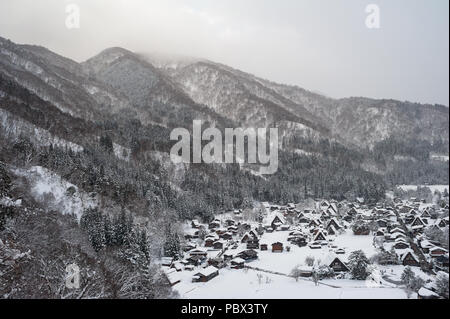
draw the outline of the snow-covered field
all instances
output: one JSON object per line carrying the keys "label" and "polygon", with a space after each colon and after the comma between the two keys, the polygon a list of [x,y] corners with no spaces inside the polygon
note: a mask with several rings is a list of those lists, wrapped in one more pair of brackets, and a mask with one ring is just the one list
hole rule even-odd
{"label": "snow-covered field", "polygon": [[[407,295],[403,289],[387,287],[368,287],[364,281],[346,280],[331,280],[323,281],[318,287],[311,281],[307,279],[300,279],[297,283],[294,278],[287,277],[249,270],[240,270],[220,269],[219,276],[206,283],[191,283],[192,272],[180,272],[181,282],[174,286],[174,289],[178,291],[181,298],[190,299],[237,299],[241,298],[268,299],[406,299]],[[258,274],[263,276],[258,278]]]}
{"label": "snow-covered field", "polygon": [[[262,236],[261,243],[267,243],[269,246],[269,250],[265,251],[258,251],[258,259],[250,263],[249,266],[256,267],[263,269],[289,274],[296,265],[305,266],[305,259],[309,256],[314,257],[316,261],[320,261],[324,262],[332,255],[337,248],[345,248],[345,254],[338,256],[345,261],[352,251],[359,250],[363,250],[368,258],[375,254],[377,249],[372,245],[374,236],[355,236],[349,231],[342,235],[338,236],[328,236],[327,239],[333,239],[332,244],[338,247],[334,249],[328,247],[324,247],[320,249],[312,249],[307,246],[303,247],[299,247],[296,245],[292,245],[286,240],[290,231],[279,231],[271,233],[267,233]],[[282,253],[271,253],[270,244],[275,242],[279,242],[283,243],[284,247],[291,246],[290,252],[285,251]],[[239,248],[245,249],[245,245],[241,244]],[[233,249],[228,251],[233,254]]]}
{"label": "snow-covered field", "polygon": [[[265,233],[261,238],[260,243],[266,243],[270,246],[268,251],[258,251],[258,259],[246,264],[251,267],[255,267],[268,272],[251,269],[242,269],[238,270],[226,268],[219,269],[219,276],[206,283],[192,283],[192,277],[198,269],[172,273],[182,281],[174,286],[175,290],[179,292],[181,298],[194,299],[209,298],[213,299],[232,298],[312,299],[402,299],[407,298],[406,292],[394,284],[384,281],[380,284],[373,285],[364,281],[344,279],[325,279],[317,286],[308,278],[300,278],[297,283],[294,278],[288,276],[294,267],[306,268],[305,259],[309,256],[314,257],[317,263],[327,262],[337,248],[330,248],[326,246],[320,249],[312,249],[307,246],[303,247],[292,245],[287,241],[289,231],[276,231],[272,233]],[[345,254],[337,255],[341,260],[346,261],[351,252],[357,250],[362,250],[369,258],[378,252],[373,245],[373,235],[363,236],[355,236],[350,229],[344,233],[336,236],[328,236],[327,239],[332,239],[329,244],[345,249]],[[290,252],[285,250],[281,253],[271,253],[270,244],[275,242],[281,242],[285,248],[290,245]],[[389,274],[390,278],[395,281],[399,280],[404,267],[399,265],[393,272]],[[239,244],[238,249],[228,249],[227,253],[236,254],[245,249],[245,244]],[[217,251],[209,251],[208,256],[210,258],[217,254]],[[271,271],[287,275],[286,276],[270,273]],[[409,298],[416,298],[415,294]]]}
{"label": "snow-covered field", "polygon": [[422,187],[426,187],[430,189],[430,191],[434,193],[436,190],[442,193],[446,189],[448,192],[449,190],[449,185],[401,185],[397,186],[397,187],[405,191],[407,191],[411,190],[416,191],[418,187],[418,186]]}

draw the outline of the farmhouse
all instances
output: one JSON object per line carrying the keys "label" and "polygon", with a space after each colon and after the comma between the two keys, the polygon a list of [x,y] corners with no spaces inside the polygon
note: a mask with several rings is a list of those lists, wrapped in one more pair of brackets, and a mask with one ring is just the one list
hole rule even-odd
{"label": "farmhouse", "polygon": [[219,275],[219,271],[216,267],[212,266],[208,266],[199,272],[194,275],[192,281],[195,282],[207,282]]}
{"label": "farmhouse", "polygon": [[318,231],[315,237],[314,236],[314,241],[319,241],[326,240],[326,238],[322,231]]}
{"label": "farmhouse", "polygon": [[254,238],[247,241],[247,249],[258,249],[259,247],[259,240]]}
{"label": "farmhouse", "polygon": [[280,226],[285,223],[285,221],[284,217],[280,214],[276,214],[271,223],[271,227],[274,229],[276,229]]}
{"label": "farmhouse", "polygon": [[198,248],[193,249],[188,252],[190,256],[198,256],[205,257],[206,259],[207,254],[207,250],[203,248],[198,247]]}
{"label": "farmhouse", "polygon": [[412,223],[411,226],[425,226],[425,224],[423,220],[422,221],[421,217],[416,217]]}
{"label": "farmhouse", "polygon": [[333,226],[335,230],[339,230],[341,227],[338,223],[335,218],[333,218],[328,222],[327,227],[327,228],[331,226]]}
{"label": "farmhouse", "polygon": [[232,269],[240,269],[244,268],[244,266],[245,260],[241,258],[236,258],[232,260],[231,260],[230,264]]}
{"label": "farmhouse", "polygon": [[279,242],[275,242],[277,243],[273,243],[272,246],[272,252],[283,252],[283,244]]}
{"label": "farmhouse", "polygon": [[405,252],[401,257],[402,264],[405,266],[412,266],[419,267],[420,265],[418,258],[415,256],[412,250],[409,250]]}
{"label": "farmhouse", "polygon": [[172,286],[176,285],[176,284],[181,282],[181,276],[173,269],[169,270],[164,271],[165,276],[171,287]]}
{"label": "farmhouse", "polygon": [[396,240],[395,243],[394,248],[397,249],[405,249],[409,248],[409,247],[408,243],[404,240],[400,238],[401,239]]}
{"label": "farmhouse", "polygon": [[254,260],[258,258],[258,254],[255,250],[249,249],[244,251],[243,251],[238,254],[237,257],[239,257],[245,260],[245,261],[249,261]]}
{"label": "farmhouse", "polygon": [[330,263],[328,264],[330,268],[331,268],[335,271],[333,272],[348,272],[349,270],[349,268],[345,265],[344,261],[343,263],[339,257],[334,257]]}
{"label": "farmhouse", "polygon": [[162,266],[166,266],[170,267],[172,265],[174,258],[172,257],[162,257],[161,260],[161,264]]}
{"label": "farmhouse", "polygon": [[445,255],[449,252],[447,250],[441,247],[434,247],[429,249],[429,253],[431,257],[436,257]]}
{"label": "farmhouse", "polygon": [[214,249],[220,250],[224,248],[225,242],[220,240],[215,242],[214,243],[213,245]]}
{"label": "farmhouse", "polygon": [[336,230],[334,226],[333,225],[329,225],[327,229],[328,234],[330,235],[334,235],[336,234]]}

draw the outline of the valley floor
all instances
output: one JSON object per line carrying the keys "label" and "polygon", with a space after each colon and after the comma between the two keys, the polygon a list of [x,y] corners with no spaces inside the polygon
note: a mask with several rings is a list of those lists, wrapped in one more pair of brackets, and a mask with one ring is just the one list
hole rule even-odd
{"label": "valley floor", "polygon": [[[191,283],[192,273],[184,272],[180,282],[173,288],[179,292],[181,298],[186,299],[246,299],[250,298],[255,299],[404,299],[408,298],[406,293],[402,288],[384,287],[367,287],[366,281],[344,280],[327,280],[323,281],[317,286],[311,281],[307,279],[301,279],[297,282],[293,278],[244,269],[239,270],[221,269],[220,276],[206,283]],[[258,273],[263,275],[261,280],[258,278]],[[417,296],[410,296],[411,299]]]}

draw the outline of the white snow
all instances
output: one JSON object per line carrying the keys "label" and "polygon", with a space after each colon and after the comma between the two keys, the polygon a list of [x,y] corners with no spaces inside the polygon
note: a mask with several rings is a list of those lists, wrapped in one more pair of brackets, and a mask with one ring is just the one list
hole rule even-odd
{"label": "white snow", "polygon": [[307,279],[296,282],[293,278],[245,269],[240,270],[222,269],[219,272],[219,276],[206,283],[191,283],[192,276],[195,272],[185,271],[181,273],[181,282],[172,287],[180,293],[181,298],[188,299],[200,299],[204,298],[211,299],[246,299],[250,297],[256,299],[406,299],[407,297],[403,289],[398,288],[384,287],[377,288],[367,287],[364,281],[357,281],[329,280],[316,287],[313,282]]}
{"label": "white snow", "polygon": [[[74,214],[79,221],[84,210],[84,209],[97,206],[97,202],[96,199],[92,198],[87,194],[81,191],[74,185],[61,178],[60,176],[45,168],[39,166],[35,166],[28,169],[16,169],[16,173],[21,176],[24,176],[29,181],[31,188],[31,193],[35,200],[45,203],[49,209],[55,210],[60,212],[63,214]],[[68,194],[67,190],[71,187],[75,188],[76,192],[72,195]]]}
{"label": "white snow", "polygon": [[423,188],[424,187],[428,187],[433,194],[436,190],[442,193],[443,193],[445,189],[448,191],[449,191],[449,185],[399,185],[397,187],[405,191],[411,191],[409,190],[416,191],[419,186]]}

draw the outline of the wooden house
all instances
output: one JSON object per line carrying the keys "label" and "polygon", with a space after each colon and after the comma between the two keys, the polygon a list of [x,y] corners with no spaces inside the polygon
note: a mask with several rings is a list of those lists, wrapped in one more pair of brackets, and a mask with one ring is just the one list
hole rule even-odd
{"label": "wooden house", "polygon": [[230,267],[233,269],[240,269],[244,268],[245,260],[241,258],[233,258],[230,263]]}
{"label": "wooden house", "polygon": [[200,271],[194,275],[192,281],[195,282],[207,282],[219,275],[219,271],[216,267],[212,266],[208,266]]}
{"label": "wooden house", "polygon": [[239,257],[245,260],[245,261],[249,261],[254,260],[258,258],[258,253],[255,251],[251,249],[249,249],[244,251],[243,251],[239,253],[236,257]]}
{"label": "wooden house", "polygon": [[402,264],[405,266],[412,266],[419,267],[420,265],[418,258],[415,255],[412,250],[408,250],[408,251],[404,253],[401,257]]}
{"label": "wooden house", "polygon": [[272,244],[272,252],[281,252],[279,253],[283,252],[283,244],[279,242],[277,242]]}
{"label": "wooden house", "polygon": [[333,269],[334,272],[348,272],[349,270],[349,268],[345,265],[344,261],[343,263],[339,257],[336,257],[332,259],[328,266]]}
{"label": "wooden house", "polygon": [[247,249],[259,249],[259,240],[257,238],[253,238],[247,241]]}

